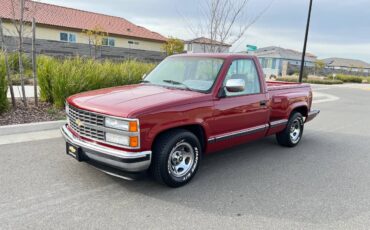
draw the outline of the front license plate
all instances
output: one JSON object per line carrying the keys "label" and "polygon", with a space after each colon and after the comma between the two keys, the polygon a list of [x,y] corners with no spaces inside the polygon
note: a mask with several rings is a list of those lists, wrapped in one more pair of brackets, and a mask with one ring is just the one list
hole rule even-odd
{"label": "front license plate", "polygon": [[67,154],[71,156],[77,160],[79,160],[79,156],[80,148],[71,144],[67,142],[66,145],[66,150]]}

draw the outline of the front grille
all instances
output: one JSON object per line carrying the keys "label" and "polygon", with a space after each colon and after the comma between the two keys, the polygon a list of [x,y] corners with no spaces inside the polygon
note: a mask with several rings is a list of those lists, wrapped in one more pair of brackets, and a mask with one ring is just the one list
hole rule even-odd
{"label": "front grille", "polygon": [[97,127],[104,127],[104,116],[93,113],[75,108],[76,107],[69,106],[69,111],[68,115],[69,119],[69,123],[72,129],[78,133],[80,135],[87,138],[91,138],[97,140],[105,141],[105,132],[94,128],[94,126]]}

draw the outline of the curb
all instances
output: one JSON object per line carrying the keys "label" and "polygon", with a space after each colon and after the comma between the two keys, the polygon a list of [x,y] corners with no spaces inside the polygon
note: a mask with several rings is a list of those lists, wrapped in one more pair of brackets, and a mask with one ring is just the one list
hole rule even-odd
{"label": "curb", "polygon": [[41,131],[49,130],[58,129],[66,123],[66,120],[58,120],[60,121],[55,121],[41,122],[25,124],[14,125],[0,126],[0,136],[5,135],[18,134],[23,133],[27,133]]}

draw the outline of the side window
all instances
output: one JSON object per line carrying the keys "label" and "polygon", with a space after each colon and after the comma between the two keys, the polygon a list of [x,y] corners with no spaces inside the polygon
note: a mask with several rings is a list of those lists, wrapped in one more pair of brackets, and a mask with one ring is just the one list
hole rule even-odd
{"label": "side window", "polygon": [[68,42],[68,33],[62,32],[60,34],[60,41],[63,41]]}
{"label": "side window", "polygon": [[76,43],[76,34],[72,33],[62,32],[60,34],[60,41],[68,42],[72,43]]}
{"label": "side window", "polygon": [[245,59],[242,59],[238,60],[234,60],[229,69],[224,82],[224,87],[226,84],[227,80],[232,79],[240,79],[244,80],[245,84],[245,88],[244,91],[240,92],[228,92],[226,89],[226,96],[236,96],[252,94],[257,94],[261,92],[260,87],[259,77],[254,63],[253,60]]}

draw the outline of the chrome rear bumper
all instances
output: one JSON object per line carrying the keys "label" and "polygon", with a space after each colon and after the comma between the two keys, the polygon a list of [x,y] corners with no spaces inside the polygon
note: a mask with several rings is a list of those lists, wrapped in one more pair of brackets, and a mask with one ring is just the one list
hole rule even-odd
{"label": "chrome rear bumper", "polygon": [[145,171],[150,167],[152,151],[134,152],[130,152],[107,147],[88,142],[80,139],[70,132],[67,125],[64,125],[61,129],[61,133],[66,141],[74,146],[79,147],[81,150],[82,158],[81,156],[82,161],[86,161],[88,164],[90,159],[91,160],[114,168],[128,172],[138,172]]}

